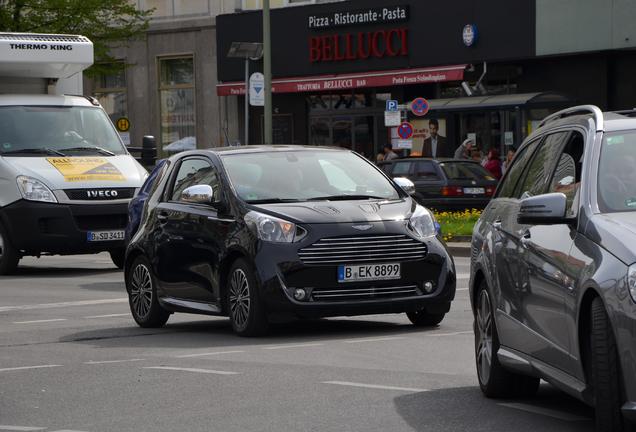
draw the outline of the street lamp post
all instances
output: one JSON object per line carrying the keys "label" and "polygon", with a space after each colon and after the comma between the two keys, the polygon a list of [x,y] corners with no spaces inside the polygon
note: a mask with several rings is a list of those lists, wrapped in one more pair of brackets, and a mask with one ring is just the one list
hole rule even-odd
{"label": "street lamp post", "polygon": [[263,43],[264,47],[263,57],[264,91],[264,144],[270,145],[273,144],[272,121],[272,95],[271,50],[271,38],[270,15],[270,0],[263,0]]}
{"label": "street lamp post", "polygon": [[243,58],[245,61],[245,134],[244,142],[245,140],[245,145],[249,145],[249,60],[257,60],[261,58],[263,54],[263,43],[247,42],[232,42],[230,49],[227,55],[230,58]]}

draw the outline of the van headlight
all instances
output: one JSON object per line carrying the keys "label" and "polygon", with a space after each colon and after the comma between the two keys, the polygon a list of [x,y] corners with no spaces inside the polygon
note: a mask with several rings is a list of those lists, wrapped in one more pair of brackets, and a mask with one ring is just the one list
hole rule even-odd
{"label": "van headlight", "polygon": [[415,210],[409,221],[409,225],[416,235],[422,239],[436,236],[438,232],[435,224],[435,220],[431,212],[423,206],[417,205]]}
{"label": "van headlight", "polygon": [[257,234],[258,238],[264,241],[278,243],[293,243],[296,239],[296,225],[291,222],[272,216],[254,211],[251,211],[245,215],[245,220],[248,226]]}
{"label": "van headlight", "polygon": [[57,203],[58,201],[50,189],[43,183],[35,178],[24,176],[17,176],[17,184],[23,198],[27,200],[44,202]]}
{"label": "van headlight", "polygon": [[633,300],[636,302],[636,264],[633,265],[628,268],[628,283],[629,291]]}

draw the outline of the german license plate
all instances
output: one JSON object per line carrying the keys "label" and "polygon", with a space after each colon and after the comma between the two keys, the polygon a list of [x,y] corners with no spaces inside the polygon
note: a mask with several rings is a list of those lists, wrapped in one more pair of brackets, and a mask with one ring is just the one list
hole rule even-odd
{"label": "german license plate", "polygon": [[113,241],[124,240],[125,236],[125,230],[110,230],[108,231],[91,231],[87,232],[87,242]]}
{"label": "german license plate", "polygon": [[485,193],[485,189],[483,188],[463,188],[464,194],[475,194],[473,195],[483,194]]}
{"label": "german license plate", "polygon": [[399,279],[401,276],[401,265],[398,263],[388,263],[386,264],[370,264],[348,265],[342,265],[338,266],[338,282],[374,281],[379,280],[386,280]]}

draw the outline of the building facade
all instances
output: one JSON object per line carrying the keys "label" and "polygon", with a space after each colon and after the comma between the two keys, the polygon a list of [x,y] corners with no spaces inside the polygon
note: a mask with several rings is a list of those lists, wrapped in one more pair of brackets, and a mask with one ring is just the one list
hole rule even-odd
{"label": "building facade", "polygon": [[[593,103],[606,110],[633,108],[636,104],[636,92],[632,77],[636,71],[636,28],[631,24],[636,16],[636,4],[628,0],[541,0],[493,1],[459,0],[451,3],[410,0],[352,0],[328,5],[313,5],[272,11],[274,142],[279,143],[333,145],[352,148],[372,158],[387,141],[404,148],[403,153],[431,155],[430,136],[437,131],[445,145],[436,156],[451,154],[466,137],[474,138],[483,150],[494,148],[504,152],[507,146],[517,146],[547,113],[577,103]],[[234,106],[222,114],[221,126],[230,124],[229,117],[238,120],[238,129],[224,129],[230,140],[243,140],[244,68],[242,61],[219,56],[217,93],[222,100],[235,101]],[[217,46],[220,52],[227,51],[232,42],[261,42],[262,20],[260,12],[221,15],[217,19]],[[395,100],[404,106],[419,97],[429,100],[430,111],[423,117],[407,111],[402,118],[412,124],[415,133],[411,139],[400,139],[397,127],[384,126],[387,101]],[[250,144],[263,142],[263,108],[251,106],[249,126]],[[260,62],[253,62],[251,72],[263,70]]]}

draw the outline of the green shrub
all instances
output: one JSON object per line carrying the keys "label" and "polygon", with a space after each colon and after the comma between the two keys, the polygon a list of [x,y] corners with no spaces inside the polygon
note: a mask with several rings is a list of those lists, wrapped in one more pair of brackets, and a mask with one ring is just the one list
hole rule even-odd
{"label": "green shrub", "polygon": [[464,211],[454,212],[435,212],[435,218],[441,227],[442,235],[445,241],[450,241],[454,238],[460,236],[471,236],[475,224],[481,215],[481,211],[474,209],[470,210],[468,209]]}

